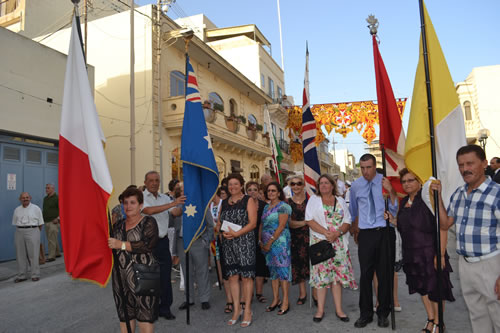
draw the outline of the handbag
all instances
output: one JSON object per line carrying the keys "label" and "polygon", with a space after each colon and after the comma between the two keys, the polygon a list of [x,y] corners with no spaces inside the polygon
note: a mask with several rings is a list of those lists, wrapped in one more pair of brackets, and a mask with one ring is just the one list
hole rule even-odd
{"label": "handbag", "polygon": [[161,283],[160,282],[160,266],[156,264],[149,265],[136,263],[134,262],[132,265],[135,281],[135,287],[134,291],[135,295],[142,296],[156,296],[160,294]]}
{"label": "handbag", "polygon": [[309,255],[311,262],[312,266],[322,262],[334,257],[335,257],[335,250],[332,245],[331,243],[326,240],[323,240],[319,242],[310,246],[309,249]]}
{"label": "handbag", "polygon": [[[130,255],[132,262],[132,269],[134,274],[135,286],[134,293],[138,296],[156,296],[160,294],[161,283],[160,280],[160,268],[159,264],[155,263],[149,265],[138,263],[135,260],[133,254]],[[127,239],[126,235],[125,224],[123,224],[123,239]]]}

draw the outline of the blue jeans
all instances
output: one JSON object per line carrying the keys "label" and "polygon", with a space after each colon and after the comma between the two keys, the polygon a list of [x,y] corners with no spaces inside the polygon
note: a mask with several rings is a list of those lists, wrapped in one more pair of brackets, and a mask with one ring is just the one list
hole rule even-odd
{"label": "blue jeans", "polygon": [[173,300],[171,280],[171,273],[172,263],[171,256],[169,248],[169,240],[167,236],[163,237],[165,238],[160,238],[154,251],[155,256],[159,262],[160,268],[161,291],[160,296],[160,305],[159,312],[160,316],[171,313],[170,308],[172,304]]}

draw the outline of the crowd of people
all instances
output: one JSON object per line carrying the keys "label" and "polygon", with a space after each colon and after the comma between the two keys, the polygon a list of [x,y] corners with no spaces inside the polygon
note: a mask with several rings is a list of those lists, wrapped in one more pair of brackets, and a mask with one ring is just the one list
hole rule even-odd
{"label": "crowd of people", "polygon": [[[401,309],[396,299],[391,300],[396,284],[393,277],[397,254],[396,235],[400,234],[401,262],[410,294],[419,293],[427,315],[422,332],[438,332],[446,326],[439,324],[438,305],[440,301],[455,301],[449,274],[453,273],[447,251],[448,229],[455,223],[460,282],[474,332],[500,332],[500,188],[499,181],[500,159],[494,157],[489,166],[484,152],[478,145],[467,145],[457,152],[457,164],[465,184],[455,190],[446,208],[441,197],[441,183],[436,179],[426,188],[411,170],[400,170],[400,180],[406,196],[400,199],[388,179],[376,171],[376,157],[367,153],[360,158],[361,177],[353,182],[343,182],[328,174],[321,175],[316,183],[317,194],[306,196],[304,176],[300,173],[289,176],[285,189],[269,175],[262,176],[260,184],[254,181],[246,182],[237,172],[223,179],[206,215],[206,229],[190,246],[188,270],[183,252],[182,216],[186,199],[181,181],[171,180],[168,194],[160,194],[160,174],[155,171],[146,172],[143,190],[131,185],[119,196],[120,204],[113,209],[113,229],[107,245],[116,251],[118,260],[113,271],[113,292],[122,331],[126,332],[126,317],[134,328],[137,322],[141,332],[152,332],[159,316],[172,321],[172,262],[179,262],[181,275],[189,271],[189,300],[178,307],[183,310],[194,304],[196,295],[204,311],[210,309],[209,263],[211,242],[215,241],[217,269],[225,291],[226,305],[220,311],[230,315],[226,325],[251,326],[253,318],[252,300],[268,304],[265,311],[281,316],[306,303],[309,284],[316,309],[312,322],[321,322],[325,314],[326,295],[331,291],[336,317],[343,322],[351,321],[342,304],[342,288],[359,289],[359,317],[353,325],[358,328],[368,326],[376,313],[378,326],[387,328],[392,307]],[[39,280],[38,258],[40,230],[45,218],[38,207],[31,204],[28,192],[20,196],[21,204],[14,213],[13,224],[17,226],[16,239],[19,273],[15,283],[27,280],[27,267],[31,264],[32,280]],[[133,267],[134,263],[159,265],[161,287],[158,295],[136,295]],[[349,250],[350,234],[358,247],[360,278],[356,280]],[[313,265],[311,255],[323,255],[325,250],[310,252],[326,243],[334,252]],[[433,190],[440,196],[437,208],[425,200]],[[264,283],[268,279],[272,289],[272,299],[267,300],[263,293]],[[298,286],[299,297],[295,302],[290,299],[290,285]],[[57,247],[49,242],[49,260],[57,255]],[[51,223],[58,223],[58,217],[48,209],[47,216]],[[434,211],[438,208],[441,229],[438,235]],[[377,281],[375,307],[373,302],[374,277]],[[442,274],[438,276],[436,264],[441,262]],[[439,261],[437,245],[440,236]]]}

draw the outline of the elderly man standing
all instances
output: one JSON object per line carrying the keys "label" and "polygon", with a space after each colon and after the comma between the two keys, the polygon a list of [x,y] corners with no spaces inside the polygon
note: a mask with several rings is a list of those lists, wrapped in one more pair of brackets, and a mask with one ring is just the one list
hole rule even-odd
{"label": "elderly man standing", "polygon": [[45,190],[47,194],[43,201],[43,218],[45,222],[45,232],[47,237],[48,243],[48,257],[46,261],[50,262],[54,261],[56,257],[60,257],[61,256],[58,244],[58,235],[60,226],[59,211],[58,201],[58,197],[55,191],[55,185],[50,183],[46,185]]}
{"label": "elderly man standing", "polygon": [[160,174],[156,171],[150,171],[145,174],[144,206],[142,213],[153,216],[157,222],[159,233],[159,240],[155,249],[154,254],[158,260],[160,265],[160,273],[161,287],[159,315],[168,320],[172,320],[176,318],[171,312],[170,308],[173,301],[172,293],[171,278],[172,260],[169,245],[169,239],[167,234],[169,223],[169,209],[185,202],[186,198],[182,196],[173,201],[166,195],[159,192],[160,180]]}
{"label": "elderly man standing", "polygon": [[27,280],[27,275],[28,267],[31,266],[31,275],[32,281],[39,281],[40,277],[39,259],[40,241],[40,231],[44,223],[42,212],[38,206],[31,203],[31,195],[27,192],[22,192],[19,199],[22,204],[16,208],[13,215],[12,225],[16,226],[15,238],[16,254],[16,258],[18,266],[18,274],[14,282],[19,283]]}
{"label": "elderly man standing", "polygon": [[[457,163],[465,184],[457,189],[452,195],[447,211],[440,194],[440,205],[439,212],[441,230],[448,230],[455,222],[456,228],[456,250],[459,255],[459,274],[464,299],[468,308],[473,331],[477,333],[488,332],[500,332],[500,259],[500,186],[484,174],[487,162],[484,150],[476,145],[468,145],[460,148],[456,154]],[[441,184],[433,183],[430,187],[441,194]],[[446,253],[441,249],[442,256]]]}
{"label": "elderly man standing", "polygon": [[389,267],[393,267],[394,263],[395,243],[395,233],[394,228],[388,227],[384,218],[385,204],[382,192],[382,186],[390,193],[389,210],[394,216],[397,212],[397,196],[389,181],[376,171],[376,158],[370,154],[364,154],[360,159],[360,165],[362,176],[353,182],[350,193],[350,203],[349,210],[354,221],[351,232],[358,244],[358,255],[361,269],[359,306],[360,310],[360,318],[356,321],[354,326],[358,328],[364,327],[373,320],[373,309],[372,282],[375,271],[379,280],[378,289],[378,295],[379,305],[376,309],[379,327],[386,327],[390,324],[387,318],[391,309],[391,287],[392,273],[389,273]]}

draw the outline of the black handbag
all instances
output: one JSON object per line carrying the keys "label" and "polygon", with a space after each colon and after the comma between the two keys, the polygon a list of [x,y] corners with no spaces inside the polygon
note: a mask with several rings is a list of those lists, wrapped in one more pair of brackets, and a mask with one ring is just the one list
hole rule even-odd
{"label": "black handbag", "polygon": [[310,246],[309,249],[309,255],[311,262],[312,266],[322,262],[334,257],[335,257],[335,250],[332,245],[331,243],[326,240],[323,240],[319,242]]}
{"label": "black handbag", "polygon": [[160,294],[161,283],[160,282],[160,266],[156,264],[149,265],[136,263],[134,262],[132,265],[135,281],[135,288],[134,293],[139,296],[156,296]]}
{"label": "black handbag", "polygon": [[[158,296],[160,293],[161,284],[160,279],[160,268],[159,264],[155,263],[149,265],[138,263],[134,260],[133,254],[131,252],[130,256],[132,261],[132,268],[134,275],[135,288],[134,291],[135,295],[140,296]],[[125,224],[124,222],[122,231],[123,239],[125,240],[127,239],[126,234]]]}

